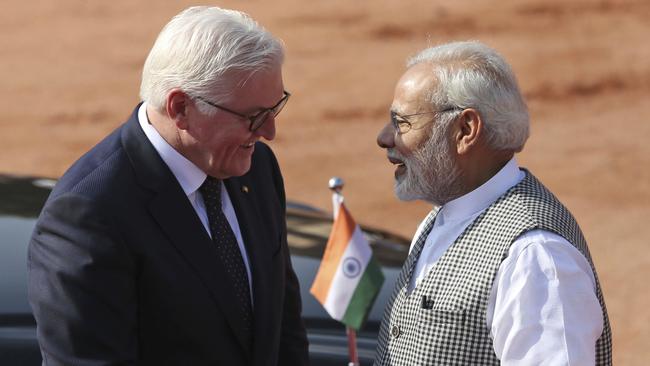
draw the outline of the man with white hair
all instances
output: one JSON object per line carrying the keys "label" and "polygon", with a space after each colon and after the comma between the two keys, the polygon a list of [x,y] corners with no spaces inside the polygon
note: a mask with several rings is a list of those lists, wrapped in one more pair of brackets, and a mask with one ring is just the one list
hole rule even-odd
{"label": "man with white hair", "polygon": [[291,265],[286,238],[285,195],[281,173],[272,151],[259,140],[275,138],[275,119],[289,98],[282,81],[283,48],[281,42],[242,12],[211,7],[191,7],[177,15],[163,28],[147,58],[142,72],[141,103],[135,109],[130,119],[78,160],[60,180],[45,204],[29,245],[29,298],[37,323],[37,333],[44,365],[244,365],[267,366],[308,364],[307,340],[301,317],[301,302],[297,279]]}
{"label": "man with white hair", "polygon": [[599,282],[586,242],[573,216],[530,172],[518,166],[513,154],[522,150],[529,134],[529,119],[526,106],[513,73],[503,58],[493,50],[478,42],[456,42],[423,50],[413,58],[396,86],[390,120],[378,134],[378,145],[387,150],[388,160],[395,165],[395,192],[400,200],[425,200],[435,207],[419,226],[383,318],[374,365],[611,365],[611,331]]}

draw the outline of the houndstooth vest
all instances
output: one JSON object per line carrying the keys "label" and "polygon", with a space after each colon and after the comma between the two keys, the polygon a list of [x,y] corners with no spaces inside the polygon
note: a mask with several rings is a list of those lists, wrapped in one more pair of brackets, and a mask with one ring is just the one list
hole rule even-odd
{"label": "houndstooth vest", "polygon": [[528,171],[525,178],[509,190],[477,217],[449,248],[420,283],[407,295],[407,288],[414,268],[437,214],[437,210],[432,211],[426,219],[421,233],[403,267],[383,317],[375,360],[375,366],[454,365],[499,365],[486,323],[486,314],[489,297],[496,274],[501,263],[506,257],[513,241],[524,233],[534,229],[541,229],[557,233],[574,245],[589,261],[596,279],[597,295],[603,311],[604,329],[596,344],[596,365],[611,365],[611,331],[605,305],[594,266],[583,235],[571,213]]}

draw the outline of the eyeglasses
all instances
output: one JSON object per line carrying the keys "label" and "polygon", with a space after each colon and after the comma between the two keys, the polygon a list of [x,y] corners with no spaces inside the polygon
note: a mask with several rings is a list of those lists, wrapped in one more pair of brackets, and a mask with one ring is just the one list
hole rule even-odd
{"label": "eyeglasses", "polygon": [[415,116],[430,114],[440,114],[452,111],[462,111],[464,108],[453,106],[441,110],[417,113],[406,115],[401,115],[393,111],[390,112],[391,123],[395,131],[399,134],[403,134],[409,132],[412,128],[413,122],[408,119]]}
{"label": "eyeglasses", "polygon": [[264,109],[255,114],[251,116],[247,116],[238,112],[232,110],[209,101],[203,97],[197,96],[196,98],[207,104],[211,106],[222,110],[228,112],[241,118],[247,119],[250,122],[249,129],[252,133],[253,132],[260,128],[267,120],[270,115],[274,117],[278,115],[286,104],[291,94],[287,91],[283,91],[283,97],[272,107]]}

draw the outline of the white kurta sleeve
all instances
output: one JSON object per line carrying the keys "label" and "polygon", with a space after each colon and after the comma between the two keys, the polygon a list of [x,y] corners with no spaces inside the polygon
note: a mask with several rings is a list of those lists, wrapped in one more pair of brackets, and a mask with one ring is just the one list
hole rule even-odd
{"label": "white kurta sleeve", "polygon": [[535,230],[522,236],[511,246],[508,258],[501,264],[492,289],[487,312],[487,324],[494,342],[494,350],[503,365],[595,365],[595,344],[603,329],[602,310],[596,295],[596,287],[592,269],[585,257],[572,245],[563,238],[547,231]]}

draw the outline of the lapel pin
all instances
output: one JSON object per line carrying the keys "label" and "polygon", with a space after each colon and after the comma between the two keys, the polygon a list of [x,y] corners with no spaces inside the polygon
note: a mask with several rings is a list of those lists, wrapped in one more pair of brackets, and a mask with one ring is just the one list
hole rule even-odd
{"label": "lapel pin", "polygon": [[247,193],[249,192],[249,190],[248,186],[244,185],[243,184],[241,188],[242,192]]}

